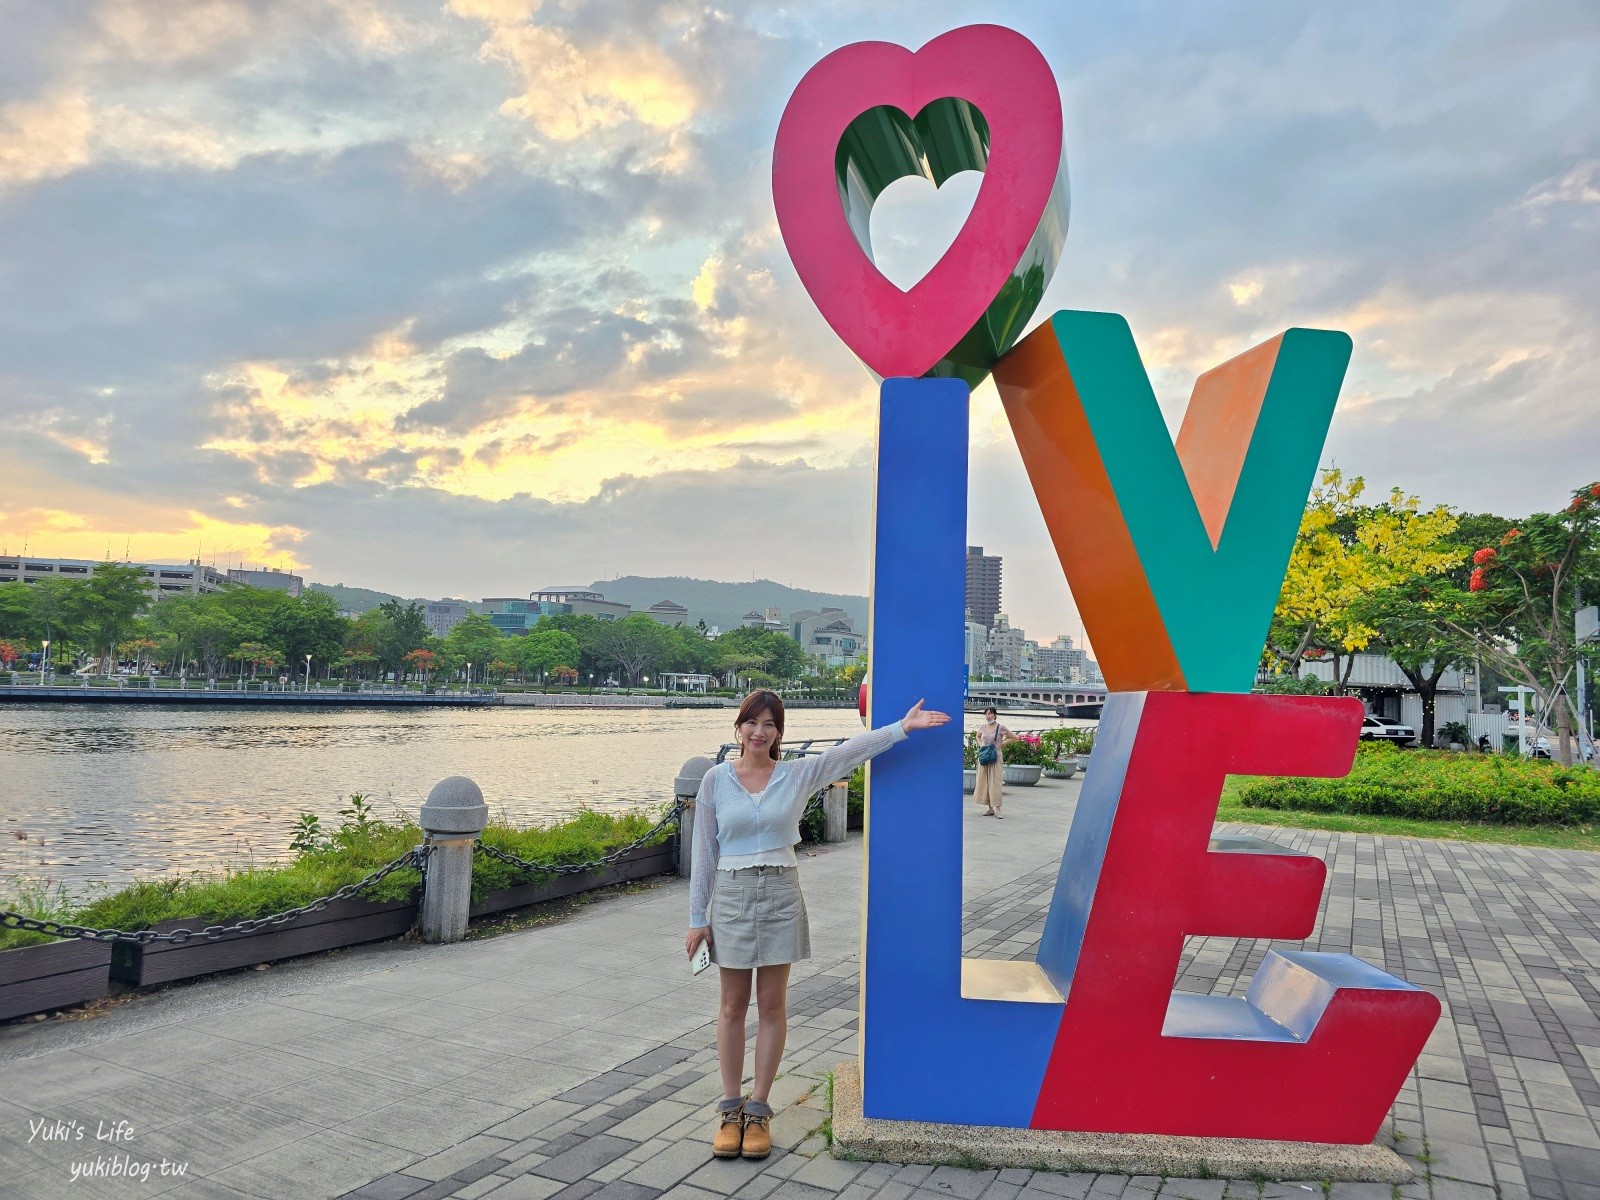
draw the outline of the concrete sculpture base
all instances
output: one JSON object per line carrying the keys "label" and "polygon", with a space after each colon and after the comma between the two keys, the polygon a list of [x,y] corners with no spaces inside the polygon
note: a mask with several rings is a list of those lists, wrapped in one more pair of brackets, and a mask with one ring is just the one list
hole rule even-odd
{"label": "concrete sculpture base", "polygon": [[1241,1178],[1262,1177],[1272,1180],[1410,1183],[1413,1173],[1396,1153],[1383,1146],[1148,1135],[1100,1134],[872,1119],[863,1116],[860,1067],[848,1060],[834,1070],[832,1125],[834,1155],[898,1163],[973,1165],[975,1161],[991,1168],[1042,1169],[1183,1177]]}

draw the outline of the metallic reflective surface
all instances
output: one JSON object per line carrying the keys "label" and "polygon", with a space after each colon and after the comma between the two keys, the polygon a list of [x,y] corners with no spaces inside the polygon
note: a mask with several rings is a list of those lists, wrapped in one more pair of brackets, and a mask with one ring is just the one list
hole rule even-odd
{"label": "metallic reflective surface", "polygon": [[[1037,49],[1021,35],[996,26],[971,26],[943,35],[916,52],[885,43],[859,43],[829,54],[801,79],[784,113],[774,149],[773,190],[780,229],[801,280],[834,332],[880,377],[954,376],[975,385],[1020,335],[1058,264],[1067,231],[1069,202],[1060,101],[1053,75]],[[911,174],[937,184],[964,170],[983,170],[983,182],[968,221],[951,246],[925,277],[907,291],[898,289],[873,265],[867,230],[871,205],[891,182]]]}

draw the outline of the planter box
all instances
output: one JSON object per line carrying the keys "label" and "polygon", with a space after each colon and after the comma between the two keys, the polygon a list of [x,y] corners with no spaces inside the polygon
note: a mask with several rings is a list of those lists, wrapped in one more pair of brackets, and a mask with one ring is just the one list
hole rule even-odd
{"label": "planter box", "polygon": [[[116,942],[111,965],[111,979],[134,986],[144,986],[404,935],[416,921],[418,905],[408,901],[379,903],[356,898],[341,901],[289,923],[248,934],[234,934],[213,941],[198,936],[187,943],[153,942],[147,945]],[[160,922],[154,928],[161,933],[186,928],[197,932],[213,922],[197,918],[182,918]]]}
{"label": "planter box", "polygon": [[0,1020],[72,1005],[107,996],[109,988],[109,970],[113,946],[108,942],[73,940],[26,947],[0,952]]}
{"label": "planter box", "polygon": [[1081,765],[1080,760],[1074,757],[1068,757],[1049,764],[1045,764],[1044,773],[1046,777],[1058,779],[1072,779],[1078,772]]}
{"label": "planter box", "polygon": [[1039,765],[1018,765],[1004,764],[1003,769],[1003,783],[1016,786],[1033,786],[1038,783],[1042,775],[1044,768]]}
{"label": "planter box", "polygon": [[964,769],[963,774],[963,789],[964,793],[970,795],[974,793],[976,786],[976,769]]}
{"label": "planter box", "polygon": [[490,892],[468,910],[471,917],[518,908],[650,876],[675,872],[677,868],[677,836],[660,844],[641,848],[618,862],[595,872],[557,876]]}

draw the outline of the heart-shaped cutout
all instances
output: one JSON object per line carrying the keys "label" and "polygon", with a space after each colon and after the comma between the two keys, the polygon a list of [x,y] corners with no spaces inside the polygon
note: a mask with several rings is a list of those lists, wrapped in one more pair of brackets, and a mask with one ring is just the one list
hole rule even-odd
{"label": "heart-shaped cutout", "polygon": [[[1021,35],[997,26],[970,26],[941,36],[915,52],[887,43],[857,43],[830,54],[813,67],[797,86],[780,123],[774,154],[774,198],[780,229],[802,281],[827,322],[878,376],[955,376],[975,385],[1021,334],[1058,262],[1066,233],[1069,203],[1059,98],[1053,75],[1037,49]],[[937,184],[962,170],[983,170],[984,178],[971,214],[950,248],[918,283],[902,292],[876,268],[869,253],[872,203],[893,180],[915,173]]]}
{"label": "heart-shaped cutout", "polygon": [[980,172],[961,172],[937,188],[919,175],[906,176],[887,185],[870,212],[870,244],[865,248],[879,270],[902,292],[908,291],[927,274],[950,247],[969,215],[982,182]]}

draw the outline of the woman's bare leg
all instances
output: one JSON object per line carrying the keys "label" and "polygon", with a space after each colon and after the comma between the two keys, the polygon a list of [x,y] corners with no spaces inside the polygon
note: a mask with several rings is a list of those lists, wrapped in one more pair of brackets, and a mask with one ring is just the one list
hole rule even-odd
{"label": "woman's bare leg", "polygon": [[[726,1100],[742,1097],[743,1067],[745,1054],[746,1022],[752,987],[752,970],[720,967],[720,998],[717,1031],[717,1041],[720,1072]],[[758,1039],[758,1069],[760,1060],[760,1043]]]}
{"label": "woman's bare leg", "polygon": [[781,964],[756,968],[756,995],[758,1010],[758,1028],[755,1057],[755,1070],[751,1099],[766,1104],[785,1046],[787,1025],[786,1000],[791,964]]}

